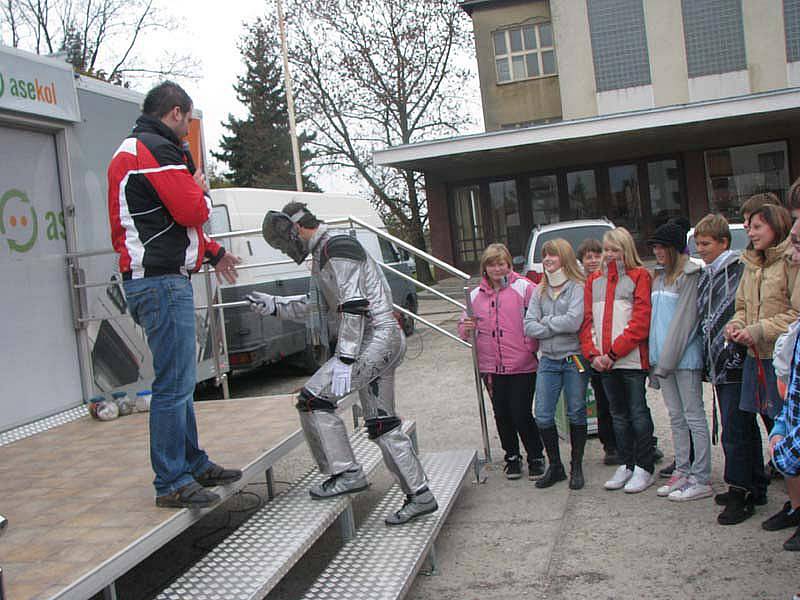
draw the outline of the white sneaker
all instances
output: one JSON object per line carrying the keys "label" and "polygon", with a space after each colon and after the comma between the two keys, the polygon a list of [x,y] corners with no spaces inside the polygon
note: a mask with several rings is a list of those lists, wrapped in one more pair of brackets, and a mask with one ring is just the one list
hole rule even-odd
{"label": "white sneaker", "polygon": [[655,475],[650,473],[638,466],[636,466],[631,477],[624,487],[624,493],[638,493],[645,490],[655,483]]}
{"label": "white sneaker", "polygon": [[614,490],[621,489],[632,476],[634,472],[632,470],[628,469],[626,465],[622,465],[617,468],[613,477],[604,483],[604,488],[608,490]]}
{"label": "white sneaker", "polygon": [[657,490],[657,495],[660,497],[667,497],[674,491],[679,489],[689,480],[685,475],[678,473],[674,473],[664,485],[660,486]]}
{"label": "white sneaker", "polygon": [[710,497],[713,493],[712,485],[699,483],[690,477],[683,486],[673,491],[668,495],[668,499],[677,502],[688,501]]}

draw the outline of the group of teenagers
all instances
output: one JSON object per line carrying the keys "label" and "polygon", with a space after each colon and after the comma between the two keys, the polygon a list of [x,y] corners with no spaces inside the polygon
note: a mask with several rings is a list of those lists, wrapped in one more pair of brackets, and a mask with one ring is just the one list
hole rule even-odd
{"label": "group of teenagers", "polygon": [[[597,407],[598,435],[605,451],[604,463],[618,467],[603,487],[628,493],[642,493],[656,483],[657,440],[646,394],[647,387],[659,390],[669,416],[675,460],[662,470],[657,496],[680,502],[711,497],[711,444],[721,432],[726,490],[713,498],[723,508],[716,519],[721,526],[738,524],[755,514],[755,506],[766,504],[769,480],[784,477],[790,498],[779,512],[761,524],[768,531],[797,528],[783,548],[800,551],[800,359],[796,342],[800,302],[800,180],[789,191],[790,212],[773,193],[759,194],[748,199],[741,210],[750,245],[741,253],[732,251],[730,225],[721,214],[708,214],[695,225],[694,238],[703,267],[687,255],[688,221],[677,217],[658,227],[647,241],[657,262],[652,271],[644,266],[630,232],[621,227],[608,230],[601,240],[584,240],[576,252],[565,239],[550,239],[542,247],[543,276],[538,285],[513,272],[511,255],[503,244],[490,244],[481,256],[481,284],[471,291],[471,315],[461,314],[459,336],[475,340],[481,376],[491,398],[498,433],[505,455],[505,475],[510,479],[522,478],[521,442],[526,454],[528,475],[537,488],[547,488],[567,479],[571,490],[584,488],[583,459],[587,436],[587,388],[591,383]],[[569,425],[570,467],[568,474],[561,457],[555,416],[557,403],[562,395]],[[703,381],[710,383],[713,407],[710,428],[703,396]],[[765,426],[769,441],[769,457],[764,458],[759,420]]]}

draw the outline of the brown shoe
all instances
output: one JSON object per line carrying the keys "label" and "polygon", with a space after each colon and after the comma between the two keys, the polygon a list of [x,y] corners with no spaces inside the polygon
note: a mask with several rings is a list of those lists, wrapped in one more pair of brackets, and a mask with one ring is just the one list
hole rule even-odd
{"label": "brown shoe", "polygon": [[194,481],[181,487],[173,493],[156,497],[156,504],[159,507],[174,508],[204,508],[212,505],[220,501],[220,496],[203,488],[201,485]]}

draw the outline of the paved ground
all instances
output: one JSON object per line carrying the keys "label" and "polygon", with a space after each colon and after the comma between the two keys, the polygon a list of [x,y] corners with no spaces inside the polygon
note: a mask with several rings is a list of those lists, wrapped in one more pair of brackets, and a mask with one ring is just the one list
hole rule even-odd
{"label": "paved ground", "polygon": [[[565,483],[540,491],[529,480],[506,481],[498,464],[487,467],[487,483],[466,486],[437,542],[440,574],[418,577],[408,597],[417,600],[488,600],[518,598],[576,599],[653,598],[787,599],[800,588],[800,578],[796,574],[798,556],[782,550],[781,545],[790,532],[766,533],[759,524],[786,500],[782,482],[771,486],[769,506],[759,507],[757,516],[738,526],[720,527],[715,521],[718,510],[711,499],[681,504],[656,497],[655,489],[633,496],[601,489],[615,468],[602,466],[599,441],[591,439],[585,463],[586,489],[571,492]],[[401,414],[417,421],[421,451],[465,447],[482,448],[470,352],[423,327],[409,339],[408,358],[398,371],[397,403]],[[119,598],[146,598],[246,515],[248,504],[259,496],[243,496],[222,508],[120,581]],[[286,599],[297,598],[339,546],[338,534],[332,529],[267,598]],[[292,391],[304,382],[303,374],[284,368],[239,378],[231,387],[236,397]],[[669,427],[663,403],[657,393],[649,392],[650,403],[662,449],[671,454]],[[382,469],[371,489],[356,500],[357,520],[362,518],[392,482]],[[453,332],[456,315],[440,300],[423,300],[420,311]],[[294,452],[275,473],[278,480],[289,481],[311,464],[306,450]],[[716,490],[723,491],[721,449],[715,446],[713,479]],[[490,421],[491,440],[495,461],[502,457],[494,427]],[[253,486],[253,492],[263,495],[263,486]],[[562,456],[568,456],[568,446],[562,446]]]}

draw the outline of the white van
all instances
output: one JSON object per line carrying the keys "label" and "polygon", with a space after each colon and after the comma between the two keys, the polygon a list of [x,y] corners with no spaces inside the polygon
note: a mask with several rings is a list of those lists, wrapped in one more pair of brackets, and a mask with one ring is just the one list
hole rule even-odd
{"label": "white van", "polygon": [[[268,210],[279,210],[290,201],[303,202],[322,222],[353,216],[383,230],[383,223],[367,200],[345,194],[300,192],[249,188],[219,188],[211,191],[214,209],[210,224],[211,233],[259,229]],[[309,370],[315,370],[326,353],[326,349],[308,347],[305,327],[301,324],[279,320],[273,317],[262,318],[245,307],[225,308],[225,325],[230,367],[235,372],[242,372],[291,357]],[[236,284],[223,286],[221,290],[222,302],[240,302],[252,290],[279,295],[290,295],[308,293],[310,262],[302,265],[289,264],[243,269]],[[261,233],[219,241],[246,264],[285,261],[287,257],[266,243]],[[355,228],[355,235],[367,251],[376,261],[384,263],[408,275],[411,270],[394,245],[367,230]],[[417,308],[417,298],[415,285],[385,270],[395,303],[415,312]],[[414,319],[400,318],[405,334],[413,333]]]}

